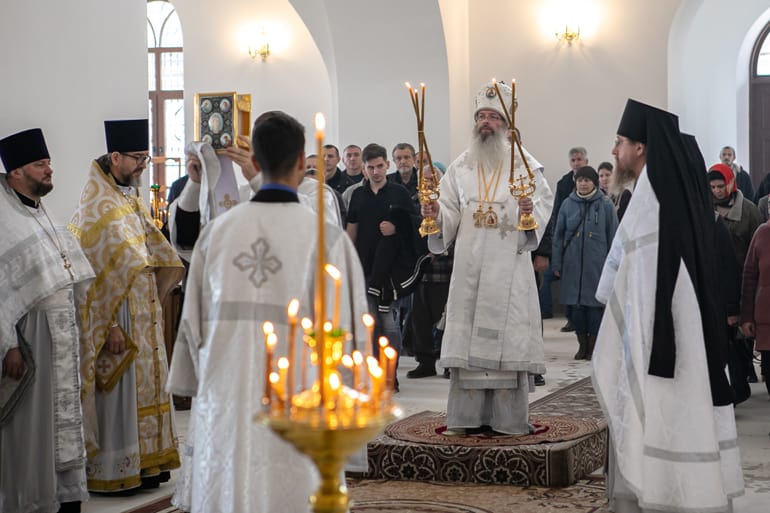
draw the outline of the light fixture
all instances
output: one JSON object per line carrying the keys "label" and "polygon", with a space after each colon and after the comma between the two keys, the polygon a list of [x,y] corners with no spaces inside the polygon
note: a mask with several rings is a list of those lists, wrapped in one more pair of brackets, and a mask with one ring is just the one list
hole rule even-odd
{"label": "light fixture", "polygon": [[558,31],[555,33],[556,37],[559,41],[564,41],[566,40],[569,46],[572,46],[573,42],[579,40],[580,34],[580,28],[578,24],[577,30],[570,30],[569,25],[565,24],[564,31],[560,33]]}
{"label": "light fixture", "polygon": [[258,56],[261,57],[262,61],[266,61],[270,54],[269,42],[268,42],[265,30],[262,28],[261,36],[257,42],[249,45],[248,52],[251,58],[256,60]]}

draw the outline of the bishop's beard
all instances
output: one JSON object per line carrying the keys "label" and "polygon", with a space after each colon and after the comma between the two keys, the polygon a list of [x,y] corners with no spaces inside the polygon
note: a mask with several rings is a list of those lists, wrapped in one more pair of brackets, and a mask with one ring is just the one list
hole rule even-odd
{"label": "bishop's beard", "polygon": [[483,165],[485,169],[493,170],[499,166],[506,157],[507,149],[507,143],[504,130],[497,131],[484,137],[480,132],[478,127],[474,127],[469,149],[469,155],[471,159]]}

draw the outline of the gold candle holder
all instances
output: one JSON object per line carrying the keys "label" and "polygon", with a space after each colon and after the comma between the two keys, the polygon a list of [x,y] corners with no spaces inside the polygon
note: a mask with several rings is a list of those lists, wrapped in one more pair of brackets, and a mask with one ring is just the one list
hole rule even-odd
{"label": "gold candle holder", "polygon": [[[324,181],[323,160],[319,163],[318,224],[318,248],[314,304],[314,320],[303,318],[300,323],[303,330],[301,360],[297,362],[297,351],[293,345],[300,303],[294,298],[287,309],[289,329],[288,357],[278,357],[278,373],[272,370],[277,337],[274,327],[268,320],[263,326],[266,351],[266,378],[262,409],[255,417],[255,421],[267,427],[313,461],[322,477],[320,486],[310,500],[314,513],[344,513],[348,508],[347,488],[341,478],[343,467],[348,458],[401,414],[392,401],[392,395],[386,389],[386,383],[393,378],[395,356],[391,353],[387,364],[373,361],[364,372],[363,357],[356,349],[352,355],[345,354],[345,343],[353,338],[340,326],[341,290],[342,274],[334,267],[326,264],[325,257],[323,185]],[[325,280],[328,273],[334,284],[334,304],[332,320],[326,319]],[[316,125],[316,140],[319,155],[322,155],[324,120],[319,114]],[[307,360],[318,369],[318,377],[307,387]],[[374,324],[372,316],[365,314],[364,322],[370,344]],[[340,366],[346,367],[353,376],[352,388],[344,384]],[[295,391],[293,377],[297,367],[300,371],[300,389]]]}
{"label": "gold candle holder", "polygon": [[160,194],[161,190],[161,186],[158,184],[153,184],[150,186],[151,196],[151,213],[153,220],[153,224],[159,229],[161,229],[165,221],[165,217],[164,200],[162,199]]}
{"label": "gold candle holder", "polygon": [[[500,102],[509,128],[511,132],[511,153],[509,183],[509,191],[517,200],[523,197],[529,197],[533,196],[536,190],[536,184],[535,177],[524,154],[523,148],[517,134],[517,130],[515,124],[515,111],[518,104],[515,93],[515,79],[512,80],[512,95],[510,109],[506,106],[497,82],[494,78],[492,80],[495,91]],[[518,231],[525,231],[537,229],[538,225],[532,213],[527,214],[520,214],[519,223],[517,227]],[[514,174],[515,168],[515,151],[517,148],[527,171],[527,178],[523,177],[515,178]]]}
{"label": "gold candle holder", "polygon": [[[424,129],[425,103],[425,83],[420,83],[420,93],[416,88],[412,88],[407,81],[405,84],[408,90],[415,114],[417,123],[418,139],[418,153],[425,156],[431,169],[431,177],[425,177],[421,163],[418,163],[418,182],[417,186],[419,203],[423,206],[439,199],[439,183],[435,169],[433,167],[432,160],[425,135]],[[434,217],[424,217],[418,230],[421,237],[437,234],[441,231]]]}

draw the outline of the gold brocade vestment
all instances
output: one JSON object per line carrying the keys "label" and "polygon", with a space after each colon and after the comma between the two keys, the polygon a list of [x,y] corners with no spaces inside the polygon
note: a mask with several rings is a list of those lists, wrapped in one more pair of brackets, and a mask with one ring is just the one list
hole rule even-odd
{"label": "gold brocade vestment", "polygon": [[[89,489],[107,491],[131,488],[139,485],[139,474],[151,475],[179,466],[169,396],[164,389],[168,372],[168,364],[163,337],[162,300],[184,274],[183,265],[173,249],[155,225],[140,194],[123,194],[111,176],[94,161],[81,194],[80,204],[68,227],[80,243],[96,274],[96,278],[81,302],[81,353],[82,397],[86,446],[90,462],[99,454],[102,443],[109,434],[99,432],[96,403],[97,358],[104,347],[111,327],[117,320],[120,309],[127,303],[130,314],[124,321],[124,330],[137,347],[133,370],[136,382],[136,416],[138,438],[124,456],[126,468],[102,469],[100,465],[89,465]],[[123,366],[116,369],[111,381],[118,381],[129,367]]]}

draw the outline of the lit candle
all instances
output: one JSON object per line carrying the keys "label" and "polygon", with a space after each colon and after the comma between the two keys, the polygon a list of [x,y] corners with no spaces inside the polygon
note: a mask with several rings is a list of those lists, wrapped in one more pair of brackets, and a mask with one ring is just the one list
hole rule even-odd
{"label": "lit candle", "polygon": [[373,338],[374,318],[368,313],[362,314],[362,321],[367,330],[367,343],[368,351],[374,351],[375,349],[373,345]]}
{"label": "lit candle", "polygon": [[[315,317],[316,327],[315,332],[318,355],[319,369],[319,376],[322,384],[326,382],[326,354],[325,334],[323,328],[323,324],[326,317],[325,306],[325,281],[324,277],[325,253],[325,242],[324,227],[325,223],[324,212],[324,194],[325,168],[323,160],[323,143],[325,124],[325,117],[320,112],[315,114],[315,121],[318,163],[317,168],[318,190],[317,207],[318,227],[317,262],[315,290]],[[323,384],[320,388],[320,399],[323,406],[326,392]]]}
{"label": "lit candle", "polygon": [[[287,308],[287,314],[289,323],[288,358],[291,365],[291,371],[288,377],[288,391],[290,398],[294,391],[294,377],[296,365],[295,341],[297,322],[297,315],[299,308],[299,303],[298,299],[294,298],[290,302]],[[290,401],[288,405],[292,405]]]}
{"label": "lit candle", "polygon": [[265,338],[266,353],[265,362],[266,365],[265,370],[265,388],[263,396],[263,405],[270,405],[270,384],[269,377],[272,365],[272,348],[270,344],[269,336],[273,331],[273,324],[268,321],[264,323],[262,327]]}
{"label": "lit candle", "polygon": [[388,339],[382,335],[378,340],[379,350],[379,365],[384,369],[386,368],[385,349],[388,345]]}
{"label": "lit candle", "polygon": [[307,340],[312,329],[312,321],[308,318],[304,317],[300,322],[305,334],[303,338],[301,361],[301,390],[307,390],[307,357],[308,359],[307,351],[308,347]]}
{"label": "lit candle", "polygon": [[283,392],[280,388],[280,378],[277,372],[271,372],[268,377],[268,381],[270,385],[272,392],[276,397],[276,402],[279,407],[282,407],[283,401]]}
{"label": "lit candle", "polygon": [[338,396],[341,386],[341,382],[338,372],[332,372],[329,374],[330,400],[330,409],[336,409],[337,404],[338,400]]}
{"label": "lit candle", "polygon": [[394,389],[397,354],[396,350],[392,347],[388,346],[384,350],[385,355],[387,360],[384,368],[386,371],[386,388],[390,397]]}
{"label": "lit candle", "polygon": [[360,374],[362,370],[361,366],[364,360],[363,356],[361,352],[356,349],[352,354],[353,361],[354,365],[354,383],[358,383],[353,387],[359,392],[361,392],[361,378]]}
{"label": "lit candle", "polygon": [[353,389],[358,391],[359,381],[356,367],[352,356],[348,355],[344,355],[341,360],[343,365],[350,370],[353,377]]}
{"label": "lit candle", "polygon": [[292,398],[291,390],[288,390],[287,385],[287,376],[289,372],[290,364],[288,358],[284,357],[279,357],[277,364],[279,371],[279,378],[280,388],[282,392],[281,399],[285,401],[288,406],[292,405],[291,404],[291,396]]}
{"label": "lit candle", "polygon": [[340,312],[341,304],[340,306],[341,298],[341,273],[336,267],[330,264],[325,264],[325,272],[334,280],[334,302],[332,323],[333,327],[340,328]]}

